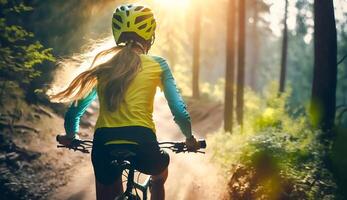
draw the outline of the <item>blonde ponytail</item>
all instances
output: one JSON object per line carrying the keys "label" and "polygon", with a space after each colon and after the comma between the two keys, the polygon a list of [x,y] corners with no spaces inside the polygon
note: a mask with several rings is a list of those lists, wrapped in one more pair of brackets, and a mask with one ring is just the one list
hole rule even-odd
{"label": "blonde ponytail", "polygon": [[[141,68],[141,60],[139,54],[132,49],[134,42],[130,41],[123,47],[115,47],[102,51],[95,56],[90,69],[80,74],[72,81],[67,89],[51,96],[51,100],[57,100],[62,102],[75,101],[84,97],[98,84],[104,91],[104,97],[107,108],[110,111],[116,111],[124,100],[125,94],[130,84]],[[93,67],[96,60],[100,57],[115,52],[116,54],[111,59],[104,63]]]}

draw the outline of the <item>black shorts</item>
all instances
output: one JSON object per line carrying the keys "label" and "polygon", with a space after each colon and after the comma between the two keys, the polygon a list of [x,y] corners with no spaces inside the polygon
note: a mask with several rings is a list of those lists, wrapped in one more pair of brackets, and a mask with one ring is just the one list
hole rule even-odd
{"label": "black shorts", "polygon": [[[122,174],[122,170],[117,168],[111,164],[114,158],[110,154],[111,151],[118,150],[130,150],[136,154],[133,158],[132,163],[137,171],[150,175],[158,175],[166,169],[169,164],[169,156],[165,151],[161,150],[156,142],[156,136],[151,129],[139,126],[127,126],[129,127],[105,128],[99,128],[95,131],[92,152],[92,160],[95,176],[97,181],[102,184],[107,185],[113,184],[116,180],[120,178]],[[108,142],[115,140],[124,140],[136,142],[138,145],[129,144],[105,145]]]}

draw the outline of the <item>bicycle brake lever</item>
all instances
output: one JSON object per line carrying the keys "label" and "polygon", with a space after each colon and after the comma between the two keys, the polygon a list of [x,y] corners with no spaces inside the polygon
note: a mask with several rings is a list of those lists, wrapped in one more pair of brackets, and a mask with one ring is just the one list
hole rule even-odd
{"label": "bicycle brake lever", "polygon": [[185,152],[192,153],[200,153],[205,154],[205,152],[200,150],[192,151],[187,151],[189,150],[185,151]]}
{"label": "bicycle brake lever", "polygon": [[[80,146],[76,146],[72,145],[68,146],[62,145],[57,145],[57,148],[66,148],[70,150],[77,151],[79,151],[83,153],[89,153],[91,152],[87,149],[85,148],[87,147]],[[79,148],[80,147],[82,148]]]}

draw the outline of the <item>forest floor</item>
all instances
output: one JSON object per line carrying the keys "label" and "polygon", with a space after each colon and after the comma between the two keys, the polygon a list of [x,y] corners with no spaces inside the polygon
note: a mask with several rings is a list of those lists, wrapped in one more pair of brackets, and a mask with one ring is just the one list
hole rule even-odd
{"label": "forest floor", "polygon": [[[2,121],[0,136],[0,191],[4,194],[3,199],[95,199],[95,193],[94,178],[89,154],[84,154],[63,149],[56,149],[55,135],[63,132],[63,119],[46,107],[21,105],[21,109],[13,109],[17,106],[7,106],[8,110],[1,111]],[[169,177],[166,185],[167,199],[180,199],[184,200],[203,199],[220,199],[225,192],[226,184],[218,168],[210,160],[210,151],[207,147],[206,155],[194,154],[174,154],[169,151],[171,160],[169,168]],[[188,100],[188,106],[193,120],[193,128],[198,138],[205,138],[207,134],[220,128],[222,120],[222,105],[217,103],[197,102]],[[163,96],[158,94],[155,101],[154,119],[156,124],[158,140],[184,140],[183,136],[173,121],[171,113]],[[92,138],[93,126],[96,119],[97,104],[93,104],[87,112],[81,123],[82,138]],[[14,118],[16,111],[21,116],[10,125],[11,120],[6,118]]]}

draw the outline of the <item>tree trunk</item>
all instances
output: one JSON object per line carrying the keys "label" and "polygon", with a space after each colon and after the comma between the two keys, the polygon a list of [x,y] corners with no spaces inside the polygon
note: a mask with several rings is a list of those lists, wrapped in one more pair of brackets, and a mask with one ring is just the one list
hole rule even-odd
{"label": "tree trunk", "polygon": [[200,29],[201,31],[200,22],[200,17],[201,19],[200,12],[200,8],[201,7],[197,6],[194,12],[195,12],[194,21],[194,29],[193,48],[193,77],[192,82],[193,94],[193,98],[198,99],[200,98],[199,83],[199,77],[200,57]]}
{"label": "tree trunk", "polygon": [[253,16],[252,33],[251,31],[252,35],[251,39],[253,40],[252,44],[253,48],[251,49],[252,55],[250,75],[250,81],[249,83],[251,88],[255,91],[257,91],[258,90],[257,81],[258,68],[259,56],[259,46],[260,48],[259,40],[259,36],[258,29],[257,24],[258,26],[259,16],[258,1],[254,1]]}
{"label": "tree trunk", "polygon": [[312,121],[316,128],[320,128],[325,132],[329,132],[332,128],[334,124],[336,100],[337,65],[337,43],[336,26],[334,12],[333,0],[314,0],[314,21],[315,25],[314,40],[314,66],[312,92],[310,110]]}
{"label": "tree trunk", "polygon": [[244,92],[244,87],[245,67],[245,0],[239,0],[239,20],[238,45],[238,58],[237,79],[237,107],[236,105],[237,120],[238,124],[242,127],[243,123],[243,114],[244,98],[243,100]]}
{"label": "tree trunk", "polygon": [[285,0],[285,7],[284,22],[283,20],[284,25],[283,34],[282,49],[281,68],[280,75],[279,94],[284,92],[285,88],[286,73],[287,63],[287,58],[288,40],[288,28],[287,24],[288,12],[288,0]]}
{"label": "tree trunk", "polygon": [[234,86],[235,64],[235,0],[229,0],[228,4],[227,29],[227,34],[226,57],[226,63],[225,88],[224,111],[224,128],[225,132],[229,132],[232,133],[233,116],[234,94]]}
{"label": "tree trunk", "polygon": [[6,90],[8,81],[4,79],[1,87],[1,91],[0,92],[1,92],[0,97],[0,104],[1,106],[4,105],[3,102],[4,104],[3,99],[4,101],[4,97]]}

